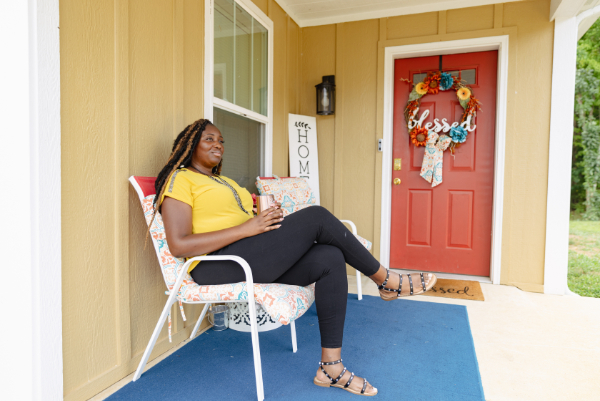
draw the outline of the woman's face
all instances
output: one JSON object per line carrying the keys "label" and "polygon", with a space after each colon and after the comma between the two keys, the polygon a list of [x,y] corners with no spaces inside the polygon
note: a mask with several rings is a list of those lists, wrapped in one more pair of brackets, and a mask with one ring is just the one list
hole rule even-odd
{"label": "woman's face", "polygon": [[220,131],[213,125],[207,125],[194,151],[192,158],[192,162],[207,168],[211,169],[219,164],[224,154],[224,141]]}

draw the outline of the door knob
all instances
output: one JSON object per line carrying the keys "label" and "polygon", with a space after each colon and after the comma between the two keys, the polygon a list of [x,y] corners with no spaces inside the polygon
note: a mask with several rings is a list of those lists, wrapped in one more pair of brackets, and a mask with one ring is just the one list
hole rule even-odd
{"label": "door knob", "polygon": [[401,184],[401,180],[399,178],[395,178],[393,181],[394,185],[398,185]]}

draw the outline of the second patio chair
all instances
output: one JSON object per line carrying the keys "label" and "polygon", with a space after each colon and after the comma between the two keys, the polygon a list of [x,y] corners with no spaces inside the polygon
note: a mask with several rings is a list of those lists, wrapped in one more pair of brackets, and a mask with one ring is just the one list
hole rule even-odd
{"label": "second patio chair", "polygon": [[[286,177],[257,177],[256,185],[261,195],[274,195],[275,200],[280,203],[285,216],[300,210],[317,204],[311,188],[304,178]],[[356,226],[351,220],[340,220],[341,222],[349,225],[353,234],[366,249],[370,251],[372,246],[371,242],[358,235]],[[356,269],[357,290],[358,300],[362,300],[362,290],[361,273]]]}

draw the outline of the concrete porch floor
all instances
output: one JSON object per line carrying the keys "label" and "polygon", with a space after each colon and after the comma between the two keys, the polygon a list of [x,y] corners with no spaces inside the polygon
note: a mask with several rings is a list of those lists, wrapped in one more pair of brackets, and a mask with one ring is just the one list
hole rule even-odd
{"label": "concrete porch floor", "polygon": [[[486,399],[490,401],[511,400],[538,400],[542,401],[559,400],[600,400],[600,299],[569,296],[556,296],[525,292],[511,286],[482,284],[485,302],[423,296],[405,298],[419,301],[463,305],[467,308]],[[363,295],[378,295],[378,290],[373,282],[362,275]],[[356,294],[356,278],[349,275],[349,290]]]}

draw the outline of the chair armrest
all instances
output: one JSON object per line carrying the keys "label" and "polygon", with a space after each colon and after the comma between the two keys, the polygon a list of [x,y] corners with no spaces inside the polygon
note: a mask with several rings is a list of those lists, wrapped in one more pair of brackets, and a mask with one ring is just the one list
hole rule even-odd
{"label": "chair armrest", "polygon": [[352,233],[355,235],[357,235],[357,230],[356,226],[352,221],[348,220],[339,220],[343,223],[345,223],[351,226],[352,230]]}
{"label": "chair armrest", "polygon": [[243,268],[246,278],[248,296],[248,300],[254,300],[254,293],[253,278],[251,269],[247,262],[242,257],[231,255],[225,255],[221,256],[199,256],[188,259],[182,267],[177,277],[177,279],[169,296],[168,302],[173,302],[179,291],[184,278],[187,273],[189,267],[194,261],[211,260],[231,260],[236,262]]}

